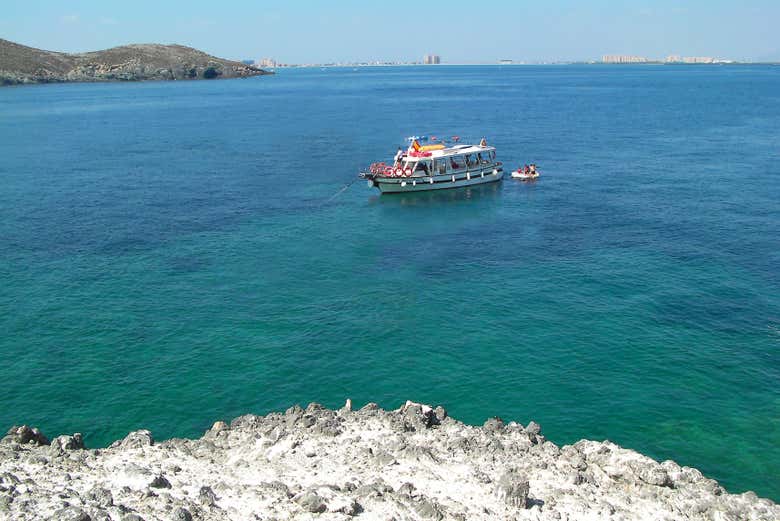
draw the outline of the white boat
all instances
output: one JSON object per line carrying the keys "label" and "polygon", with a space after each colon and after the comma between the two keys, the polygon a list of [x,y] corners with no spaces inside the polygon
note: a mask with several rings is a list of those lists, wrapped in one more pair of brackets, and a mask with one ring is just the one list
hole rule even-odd
{"label": "white boat", "polygon": [[529,167],[527,164],[525,167],[519,168],[511,173],[511,177],[522,180],[533,180],[539,177],[539,173],[534,163]]}
{"label": "white boat", "polygon": [[539,172],[531,172],[525,173],[519,170],[511,172],[511,177],[514,178],[524,180],[531,180],[535,179],[539,177]]}
{"label": "white boat", "polygon": [[396,159],[391,164],[375,163],[365,172],[361,172],[360,176],[366,179],[369,187],[376,187],[383,193],[398,193],[457,188],[500,181],[503,176],[503,164],[497,161],[495,148],[487,145],[484,138],[479,145],[458,144],[449,146],[442,144],[421,146],[417,139],[413,139],[412,144],[406,152],[399,151]]}

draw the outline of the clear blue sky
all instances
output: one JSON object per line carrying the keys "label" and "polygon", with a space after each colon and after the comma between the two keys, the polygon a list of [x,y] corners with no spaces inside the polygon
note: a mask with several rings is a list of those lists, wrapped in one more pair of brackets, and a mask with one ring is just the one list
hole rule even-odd
{"label": "clear blue sky", "polygon": [[200,1],[137,0],[125,1],[96,0],[4,0],[0,14],[0,37],[39,48],[72,52],[95,50],[128,43],[182,43],[222,57],[238,59],[268,57],[291,63],[336,61],[389,60],[419,60],[424,53],[438,53],[447,62],[490,62],[504,58],[519,60],[585,60],[607,54],[633,54],[658,58],[671,54],[757,60],[780,59],[780,0],[613,1],[609,0],[576,1],[572,0],[526,1],[493,0],[469,1],[370,2],[353,0],[282,0],[273,2],[245,0]]}

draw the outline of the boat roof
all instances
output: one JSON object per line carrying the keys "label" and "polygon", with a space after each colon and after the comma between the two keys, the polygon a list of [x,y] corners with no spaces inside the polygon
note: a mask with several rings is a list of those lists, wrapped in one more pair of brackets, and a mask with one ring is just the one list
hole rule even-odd
{"label": "boat roof", "polygon": [[423,157],[408,157],[405,159],[420,159],[444,157],[455,155],[460,155],[490,151],[494,151],[496,149],[491,146],[485,146],[462,144],[436,150],[430,151],[431,155]]}

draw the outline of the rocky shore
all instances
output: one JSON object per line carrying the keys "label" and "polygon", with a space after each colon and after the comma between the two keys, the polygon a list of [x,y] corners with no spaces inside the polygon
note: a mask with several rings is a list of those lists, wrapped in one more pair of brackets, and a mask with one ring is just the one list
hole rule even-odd
{"label": "rocky shore", "polygon": [[598,519],[621,520],[780,520],[780,506],[753,493],[731,494],[696,470],[670,461],[659,462],[611,443],[583,440],[573,445],[558,446],[546,439],[534,421],[525,426],[492,418],[480,427],[469,426],[447,416],[446,410],[408,402],[398,410],[386,411],[372,404],[353,411],[349,401],[341,410],[330,410],[314,404],[264,416],[244,415],[228,423],[219,421],[199,439],[171,439],[157,443],[149,431],[135,431],[104,449],[88,449],[80,434],[60,436],[50,441],[36,428],[13,426],[0,443],[0,519],[108,520],[234,520],[310,519],[451,520],[498,519],[567,520]]}
{"label": "rocky shore", "polygon": [[95,52],[71,54],[41,50],[0,39],[0,85],[10,85],[36,83],[121,81],[210,79],[256,76],[269,73],[261,69],[238,62],[215,57],[189,47],[178,45],[140,44],[122,46]]}

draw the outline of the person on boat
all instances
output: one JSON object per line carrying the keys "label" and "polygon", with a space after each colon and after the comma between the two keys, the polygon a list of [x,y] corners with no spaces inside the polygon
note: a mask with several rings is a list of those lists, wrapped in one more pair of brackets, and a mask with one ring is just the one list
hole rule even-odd
{"label": "person on boat", "polygon": [[394,158],[394,162],[397,166],[399,164],[403,156],[403,150],[399,145],[398,150]]}
{"label": "person on boat", "polygon": [[528,174],[529,172],[529,165],[527,164],[525,164],[523,168],[523,174]]}
{"label": "person on boat", "polygon": [[536,174],[536,165],[531,163],[529,171],[531,175]]}

